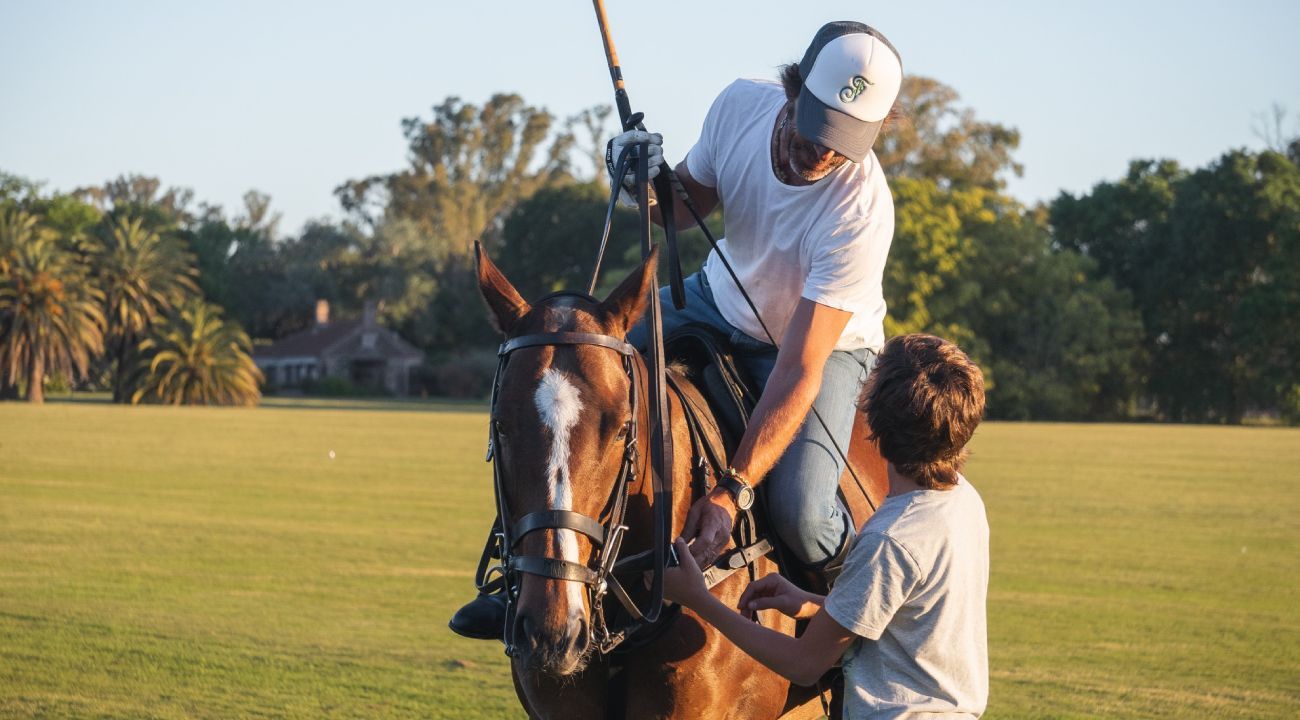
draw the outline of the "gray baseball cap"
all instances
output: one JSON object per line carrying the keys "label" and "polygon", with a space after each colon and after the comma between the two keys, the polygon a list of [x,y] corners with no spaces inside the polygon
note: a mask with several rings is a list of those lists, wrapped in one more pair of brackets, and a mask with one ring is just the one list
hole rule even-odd
{"label": "gray baseball cap", "polygon": [[901,59],[892,44],[876,30],[862,23],[851,21],[836,21],[824,25],[817,33],[799,64],[799,71],[803,84],[797,103],[796,127],[802,137],[831,149],[855,162],[862,162],[870,150],[897,97],[902,81]]}

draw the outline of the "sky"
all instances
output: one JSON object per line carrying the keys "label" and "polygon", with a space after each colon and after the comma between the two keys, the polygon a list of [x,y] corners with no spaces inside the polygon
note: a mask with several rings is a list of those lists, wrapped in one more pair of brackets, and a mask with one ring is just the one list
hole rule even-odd
{"label": "sky", "polygon": [[[407,163],[401,119],[431,116],[431,108],[451,95],[479,105],[496,92],[514,92],[561,118],[613,98],[592,4],[581,0],[470,2],[207,0],[143,1],[0,0],[0,170],[45,182],[47,189],[64,191],[132,173],[155,176],[235,215],[248,189],[266,192],[283,217],[280,232],[296,233],[307,220],[343,216],[332,190],[346,180],[395,171]],[[1275,103],[1290,110],[1283,130],[1300,135],[1300,1],[1158,2],[934,1],[915,3],[663,0],[648,4],[606,0],[610,24],[634,110],[644,111],[649,128],[664,133],[666,157],[675,164],[691,148],[712,98],[736,77],[774,77],[779,64],[799,59],[818,26],[830,20],[855,19],[877,27],[899,48],[905,72],[931,76],[953,87],[978,117],[1020,129],[1023,177],[1009,179],[1008,191],[1028,205],[1123,176],[1132,158],[1172,158],[1189,167],[1203,166],[1231,148],[1264,146],[1256,131]]]}

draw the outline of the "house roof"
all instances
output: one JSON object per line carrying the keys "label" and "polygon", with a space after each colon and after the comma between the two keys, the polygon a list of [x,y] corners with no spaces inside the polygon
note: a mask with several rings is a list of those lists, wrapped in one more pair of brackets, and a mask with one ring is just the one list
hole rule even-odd
{"label": "house roof", "polygon": [[253,354],[257,357],[319,356],[332,345],[343,339],[362,325],[362,319],[355,319],[332,322],[314,327],[285,336],[268,347],[257,348]]}
{"label": "house roof", "polygon": [[[392,358],[399,359],[423,357],[423,353],[402,339],[397,333],[377,325],[367,328],[363,327],[328,348],[326,352],[331,355],[371,358]],[[369,348],[365,344],[365,336],[372,331],[376,334]]]}
{"label": "house roof", "polygon": [[[399,358],[421,358],[424,354],[392,331],[376,324],[367,327],[362,319],[351,319],[331,322],[291,334],[266,347],[256,348],[253,358],[308,357],[321,357],[327,355],[336,355]],[[373,347],[365,348],[363,337],[370,332],[376,333]]]}

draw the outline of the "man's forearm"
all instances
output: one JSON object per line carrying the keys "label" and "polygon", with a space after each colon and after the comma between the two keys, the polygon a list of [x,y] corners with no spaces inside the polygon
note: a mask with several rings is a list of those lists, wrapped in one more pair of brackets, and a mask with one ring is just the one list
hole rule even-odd
{"label": "man's forearm", "polygon": [[733,459],[733,466],[752,484],[758,484],[781,457],[805,420],[820,389],[820,372],[790,377],[772,377],[759,402]]}

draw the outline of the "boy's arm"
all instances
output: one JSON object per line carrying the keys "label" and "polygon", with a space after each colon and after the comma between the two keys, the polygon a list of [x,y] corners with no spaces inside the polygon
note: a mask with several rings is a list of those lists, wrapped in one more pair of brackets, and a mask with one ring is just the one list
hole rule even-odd
{"label": "boy's arm", "polygon": [[807,686],[815,684],[842,656],[848,647],[857,636],[840,625],[823,609],[816,613],[803,634],[797,638],[786,635],[753,622],[728,607],[708,593],[694,601],[688,606],[743,650],[766,666],[796,684]]}
{"label": "boy's arm", "polygon": [[746,586],[737,604],[737,609],[748,616],[759,610],[774,609],[783,614],[796,619],[811,619],[824,605],[825,597],[801,589],[779,574],[773,573],[760,578]]}
{"label": "boy's arm", "polygon": [[741,649],[777,673],[799,685],[812,685],[840,658],[856,636],[842,626],[823,609],[817,610],[804,633],[796,639],[753,622],[725,605],[707,590],[700,570],[684,541],[679,539],[674,543],[680,566],[668,568],[664,578],[665,597],[692,609],[706,622],[714,626]]}

